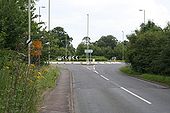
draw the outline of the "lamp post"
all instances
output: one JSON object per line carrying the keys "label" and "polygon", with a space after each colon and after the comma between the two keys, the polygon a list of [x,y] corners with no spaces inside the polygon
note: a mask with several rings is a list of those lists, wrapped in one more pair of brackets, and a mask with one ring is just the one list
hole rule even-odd
{"label": "lamp post", "polygon": [[143,11],[144,15],[144,25],[145,23],[145,9],[139,9],[139,11]]}
{"label": "lamp post", "polygon": [[[87,35],[86,40],[87,52],[89,49],[89,44],[88,46],[89,40],[89,14],[87,14]],[[86,52],[86,61],[88,64],[89,60],[89,54],[90,53]]]}
{"label": "lamp post", "polygon": [[122,44],[123,42],[122,47],[122,60],[124,60],[124,55],[125,57],[124,52],[124,31],[122,31],[122,40],[123,38]]}
{"label": "lamp post", "polygon": [[[49,0],[48,5],[48,30],[50,34],[50,0]],[[49,40],[49,51],[48,58],[50,64],[50,38]]]}
{"label": "lamp post", "polygon": [[[32,41],[31,40],[31,10],[30,12],[31,8],[31,0],[28,0],[28,24],[29,22],[28,27],[28,42]],[[30,43],[28,43],[28,64],[29,66],[31,62],[30,53]]]}
{"label": "lamp post", "polygon": [[41,8],[45,8],[45,6],[41,6],[40,8],[39,6],[39,24],[41,20],[40,21],[41,15]]}

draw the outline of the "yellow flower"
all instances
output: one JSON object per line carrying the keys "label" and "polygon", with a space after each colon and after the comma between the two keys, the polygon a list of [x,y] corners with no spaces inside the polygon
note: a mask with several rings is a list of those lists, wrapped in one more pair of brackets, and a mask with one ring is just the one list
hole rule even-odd
{"label": "yellow flower", "polygon": [[42,75],[41,72],[38,72],[38,75],[41,76]]}
{"label": "yellow flower", "polygon": [[38,74],[37,79],[41,79],[41,75],[40,77]]}
{"label": "yellow flower", "polygon": [[30,65],[31,68],[35,68],[35,65],[33,64]]}

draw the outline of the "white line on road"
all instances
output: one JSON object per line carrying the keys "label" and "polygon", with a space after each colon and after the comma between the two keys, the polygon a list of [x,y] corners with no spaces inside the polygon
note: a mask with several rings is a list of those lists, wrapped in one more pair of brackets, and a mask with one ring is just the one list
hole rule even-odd
{"label": "white line on road", "polygon": [[146,102],[146,103],[151,105],[152,103],[145,99],[141,97],[130,91],[123,87],[120,87],[121,89],[127,92],[136,97],[145,102]]}
{"label": "white line on road", "polygon": [[101,77],[108,81],[109,81],[109,79],[102,75],[100,75]]}
{"label": "white line on road", "polygon": [[97,74],[100,74],[95,70],[94,72]]}
{"label": "white line on road", "polygon": [[93,65],[93,69],[96,70],[95,67],[95,65]]}
{"label": "white line on road", "polygon": [[89,70],[92,70],[88,67],[85,67]]}

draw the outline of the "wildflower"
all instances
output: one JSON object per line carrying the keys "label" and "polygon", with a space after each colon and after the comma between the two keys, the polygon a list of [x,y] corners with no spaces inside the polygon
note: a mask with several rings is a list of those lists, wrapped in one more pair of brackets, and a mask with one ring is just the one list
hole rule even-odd
{"label": "wildflower", "polygon": [[41,76],[42,75],[41,72],[38,72],[38,75]]}
{"label": "wildflower", "polygon": [[31,68],[35,68],[35,65],[33,64],[30,65]]}

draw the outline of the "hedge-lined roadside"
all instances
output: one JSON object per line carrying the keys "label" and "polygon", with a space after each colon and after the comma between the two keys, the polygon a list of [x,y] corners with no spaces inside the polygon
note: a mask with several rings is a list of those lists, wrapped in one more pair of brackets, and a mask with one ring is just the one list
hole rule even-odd
{"label": "hedge-lined roadside", "polygon": [[136,72],[129,67],[131,66],[126,66],[121,68],[120,67],[120,71],[127,74],[127,75],[135,77],[146,80],[153,82],[160,83],[160,84],[170,86],[170,77],[168,76],[161,75],[149,74],[144,74]]}

